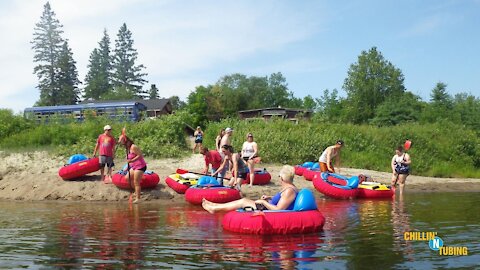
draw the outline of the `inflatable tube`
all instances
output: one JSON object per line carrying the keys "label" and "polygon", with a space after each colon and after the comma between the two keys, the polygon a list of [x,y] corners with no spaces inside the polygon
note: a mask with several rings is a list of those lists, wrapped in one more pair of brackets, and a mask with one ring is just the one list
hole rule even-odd
{"label": "inflatable tube", "polygon": [[315,174],[319,174],[320,172],[320,170],[318,169],[313,170],[311,169],[305,169],[303,173],[303,175],[304,179],[308,181],[312,181]]}
{"label": "inflatable tube", "polygon": [[198,183],[198,176],[196,175],[192,176],[191,174],[189,175],[171,174],[173,175],[169,175],[165,180],[165,183],[171,188],[179,194],[184,194],[188,188]]}
{"label": "inflatable tube", "polygon": [[325,217],[318,211],[313,193],[307,189],[302,189],[298,194],[295,201],[293,210],[286,210],[246,211],[241,209],[227,213],[222,221],[222,225],[225,230],[241,233],[256,234],[289,234],[317,232],[321,230],[325,222]]}
{"label": "inflatable tube", "polygon": [[306,168],[301,166],[302,165],[296,165],[295,167],[294,165],[295,175],[299,176],[303,176],[303,174]]}
{"label": "inflatable tube", "polygon": [[[152,171],[147,170],[143,175],[141,180],[140,185],[142,189],[147,188],[152,188],[156,187],[160,180],[158,175]],[[130,183],[129,182],[125,177],[126,176],[128,172],[126,171],[121,170],[112,176],[112,183],[119,188],[123,189],[132,190],[133,190]],[[133,183],[133,175],[131,179],[132,185]]]}
{"label": "inflatable tube", "polygon": [[314,162],[311,162],[309,161],[304,163],[303,162],[302,167],[307,168],[311,168],[314,164]]}
{"label": "inflatable tube", "polygon": [[[254,177],[253,185],[265,185],[269,183],[270,183],[271,177],[270,173],[265,169],[258,169],[260,170],[255,170]],[[243,181],[242,184],[249,184],[250,182],[250,175],[251,174],[247,173],[246,180]]]}
{"label": "inflatable tube", "polygon": [[[313,181],[313,185],[318,191],[326,196],[337,199],[348,199],[357,197],[358,193],[358,176],[354,176],[350,178],[345,177],[337,174],[324,172],[324,173],[315,174]],[[339,185],[332,182],[333,181],[339,181],[343,180],[347,182],[347,185]]]}
{"label": "inflatable tube", "polygon": [[209,201],[217,203],[224,203],[240,199],[241,198],[240,193],[237,189],[230,188],[221,186],[211,187],[206,187],[194,186],[186,190],[185,195],[185,199],[190,203],[196,205],[201,205],[203,198],[207,199]]}
{"label": "inflatable tube", "polygon": [[64,180],[69,180],[77,178],[96,171],[100,169],[99,159],[100,158],[96,157],[94,158],[78,162],[68,165],[65,166],[59,169],[58,175]]}
{"label": "inflatable tube", "polygon": [[359,184],[358,189],[358,197],[361,198],[390,198],[394,195],[394,191],[391,187],[381,183],[373,182],[363,182]]}

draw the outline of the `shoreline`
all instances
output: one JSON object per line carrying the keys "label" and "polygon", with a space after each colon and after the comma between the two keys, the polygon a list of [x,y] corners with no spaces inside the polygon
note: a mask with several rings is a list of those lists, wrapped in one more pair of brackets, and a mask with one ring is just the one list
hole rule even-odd
{"label": "shoreline", "polygon": [[[111,184],[104,184],[100,179],[100,175],[98,171],[82,178],[78,181],[64,181],[58,175],[58,171],[64,164],[67,158],[61,157],[52,157],[46,152],[14,153],[7,154],[3,152],[0,161],[4,165],[0,169],[0,201],[82,201],[119,202],[127,200],[131,191],[122,190]],[[160,176],[160,183],[155,189],[147,190],[142,190],[142,197],[145,202],[185,202],[183,194],[178,194],[165,184],[165,178],[179,168],[195,171],[201,171],[204,165],[203,156],[198,153],[182,159],[146,159],[148,166],[148,170],[152,170]],[[407,179],[405,193],[418,192],[480,192],[480,179],[460,178],[438,178],[410,175]],[[272,194],[278,192],[279,184],[276,176],[283,165],[277,164],[258,164],[256,168],[266,168],[273,177],[269,185],[248,187],[247,185],[242,185],[242,192],[245,197],[256,198],[264,194]],[[377,182],[389,184],[391,175],[390,173],[348,168],[341,168],[340,173],[348,176],[362,174],[370,175]],[[310,188],[319,199],[324,196],[314,189],[312,182],[304,180],[302,176],[295,176],[294,183],[299,189],[304,188]],[[117,167],[115,171],[122,167],[123,159],[116,158]]]}

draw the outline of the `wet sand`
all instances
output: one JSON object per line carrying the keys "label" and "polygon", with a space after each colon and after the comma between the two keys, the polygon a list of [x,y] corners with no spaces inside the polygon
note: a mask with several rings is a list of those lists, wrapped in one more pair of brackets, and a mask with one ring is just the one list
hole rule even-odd
{"label": "wet sand", "polygon": [[[100,171],[96,172],[74,181],[64,181],[58,175],[58,170],[66,163],[67,157],[53,157],[46,152],[18,153],[11,154],[0,152],[0,200],[9,200],[39,201],[48,200],[91,201],[120,201],[127,200],[130,192],[118,188],[112,184],[104,184],[100,179]],[[168,201],[179,202],[184,202],[184,196],[175,192],[165,184],[165,178],[175,172],[176,168],[188,169],[192,171],[201,171],[204,165],[203,158],[199,153],[182,159],[146,159],[149,169],[160,175],[160,183],[155,189],[142,191],[143,199],[147,202],[153,201],[160,202]],[[480,179],[452,178],[436,178],[411,175],[407,179],[406,192],[480,192]],[[271,195],[277,192],[279,188],[278,172],[283,165],[277,164],[256,164],[260,168],[266,168],[272,174],[272,180],[270,184],[263,186],[254,186],[242,185],[242,192],[247,198],[257,198],[264,194]],[[391,173],[347,168],[341,168],[340,173],[348,176],[362,174],[370,175],[375,181],[390,184]],[[310,188],[319,197],[323,196],[314,189],[312,182],[304,180],[303,177],[296,176],[294,182],[298,188]],[[117,165],[114,171],[119,169],[124,163],[124,159],[116,158]]]}

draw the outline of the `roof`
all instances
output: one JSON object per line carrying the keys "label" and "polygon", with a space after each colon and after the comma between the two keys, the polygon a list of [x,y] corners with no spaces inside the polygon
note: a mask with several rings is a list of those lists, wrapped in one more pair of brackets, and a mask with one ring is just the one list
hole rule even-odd
{"label": "roof", "polygon": [[79,103],[82,104],[87,104],[91,103],[95,104],[100,103],[124,102],[135,102],[140,103],[146,106],[147,110],[158,109],[163,109],[170,101],[170,99],[137,99],[133,100],[128,100],[124,101],[114,100],[85,100]]}
{"label": "roof", "polygon": [[141,110],[145,110],[146,106],[142,103],[134,101],[121,101],[107,102],[101,101],[103,102],[98,102],[94,103],[90,102],[88,103],[69,105],[46,106],[43,106],[26,108],[25,111],[42,111],[61,110],[65,110],[72,109],[70,110],[80,109],[84,109],[104,107],[105,108],[114,107],[137,106]]}

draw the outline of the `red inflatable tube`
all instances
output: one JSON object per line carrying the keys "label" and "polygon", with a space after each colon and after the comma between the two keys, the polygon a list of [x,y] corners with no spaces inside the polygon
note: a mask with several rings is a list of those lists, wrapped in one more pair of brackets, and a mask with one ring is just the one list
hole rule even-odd
{"label": "red inflatable tube", "polygon": [[358,188],[358,198],[369,198],[374,199],[387,198],[391,198],[394,194],[393,189],[385,190],[374,190],[370,189]]}
{"label": "red inflatable tube", "polygon": [[240,193],[237,189],[234,189],[226,187],[204,187],[206,188],[198,187],[191,187],[185,191],[185,199],[190,203],[196,205],[201,205],[203,198],[209,201],[217,203],[224,203],[240,199],[241,198]]}
{"label": "red inflatable tube", "polygon": [[[143,175],[140,184],[141,188],[152,188],[156,187],[160,180],[159,176],[155,173],[151,171],[146,171]],[[128,174],[124,171],[120,171],[118,172],[112,176],[112,183],[119,188],[123,189],[132,190],[133,190],[129,181],[124,177]],[[131,181],[133,186],[133,175],[129,176],[131,177],[130,181]]]}
{"label": "red inflatable tube", "polygon": [[[253,185],[265,185],[269,183],[270,183],[271,177],[270,173],[268,171],[264,170],[255,170],[255,175],[253,183]],[[246,180],[243,181],[242,184],[249,184],[250,182],[250,175],[251,174],[247,173]]]}
{"label": "red inflatable tube", "polygon": [[325,174],[319,173],[314,175],[313,182],[314,187],[321,193],[325,195],[326,196],[337,199],[348,199],[357,197],[358,192],[358,188],[352,189],[344,189],[337,187],[334,186],[323,179],[323,175],[327,175],[329,174]]}
{"label": "red inflatable tube", "polygon": [[315,174],[320,174],[320,171],[319,170],[315,170],[305,169],[303,173],[303,175],[305,179],[305,180],[312,181]]}
{"label": "red inflatable tube", "polygon": [[306,169],[307,168],[300,166],[302,165],[296,165],[295,167],[294,165],[295,174],[298,176],[303,176],[303,174]]}
{"label": "red inflatable tube", "polygon": [[60,177],[64,180],[69,180],[83,176],[89,173],[95,172],[96,171],[100,169],[99,159],[100,158],[97,157],[78,162],[68,165],[65,166],[61,168],[60,169],[58,173]]}
{"label": "red inflatable tube", "polygon": [[171,188],[179,194],[184,194],[188,188],[192,185],[188,185],[180,183],[173,179],[169,177],[168,176],[165,180],[165,183]]}
{"label": "red inflatable tube", "polygon": [[326,220],[319,210],[309,210],[307,211],[262,211],[246,212],[232,211],[227,213],[224,217],[222,223],[223,228],[226,230],[239,233],[254,234],[299,234],[317,232],[321,230]]}

